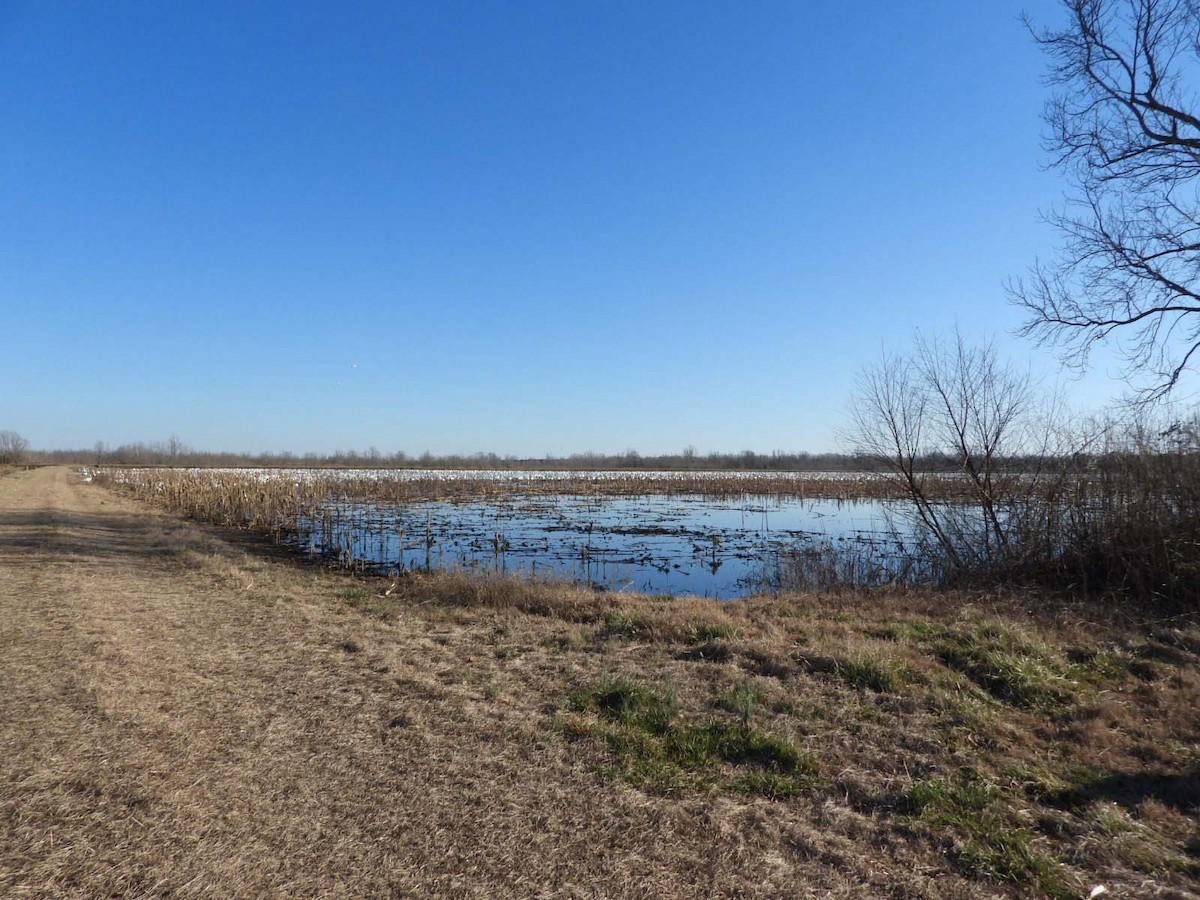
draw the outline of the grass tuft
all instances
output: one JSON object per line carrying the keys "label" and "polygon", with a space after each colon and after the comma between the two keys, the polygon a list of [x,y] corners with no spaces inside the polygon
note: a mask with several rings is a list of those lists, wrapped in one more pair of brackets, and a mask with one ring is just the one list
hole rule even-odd
{"label": "grass tuft", "polygon": [[569,708],[579,712],[589,712],[608,722],[617,723],[653,733],[665,733],[679,711],[678,698],[673,690],[668,685],[662,693],[657,693],[629,678],[606,678],[595,686],[575,692],[569,700]]}
{"label": "grass tuft", "polygon": [[744,726],[749,726],[753,713],[765,701],[765,693],[761,688],[750,682],[745,682],[721,694],[717,699],[716,706],[736,714]]}
{"label": "grass tuft", "polygon": [[689,723],[680,718],[678,699],[669,686],[657,692],[629,678],[606,678],[596,685],[576,691],[569,699],[569,709],[588,718],[563,721],[560,726],[565,736],[575,739],[601,738],[615,758],[614,774],[646,790],[664,794],[690,788],[706,787],[783,799],[817,783],[816,760],[785,738],[751,726],[748,721],[755,702],[748,691],[735,691],[722,697],[742,706],[741,722],[716,721]]}
{"label": "grass tuft", "polygon": [[898,693],[913,679],[907,667],[894,656],[878,654],[859,654],[838,660],[837,674],[851,687],[863,688],[880,693]]}
{"label": "grass tuft", "polygon": [[1006,881],[1021,886],[1035,885],[1045,895],[1056,898],[1074,897],[1078,893],[1061,864],[1038,848],[1033,832],[1021,824],[1017,814],[1016,797],[1009,796],[996,781],[967,772],[951,777],[931,778],[916,782],[905,795],[902,809],[923,821],[945,839],[953,840],[952,856],[964,874],[972,878]]}
{"label": "grass tuft", "polygon": [[702,643],[725,640],[733,640],[739,637],[740,633],[738,628],[729,623],[714,621],[699,620],[691,624],[691,643]]}
{"label": "grass tuft", "polygon": [[925,640],[926,644],[947,667],[965,675],[997,699],[1018,707],[1045,710],[1062,706],[1077,698],[1080,685],[1070,677],[1073,673],[1071,666],[1042,641],[1015,624],[982,621],[959,624]]}
{"label": "grass tuft", "polygon": [[361,586],[352,584],[339,589],[338,596],[352,608],[367,615],[386,620],[394,619],[399,610],[399,602],[397,598],[373,592]]}
{"label": "grass tuft", "polygon": [[651,639],[654,633],[653,623],[648,615],[615,611],[607,614],[604,618],[604,627],[601,635],[606,638]]}

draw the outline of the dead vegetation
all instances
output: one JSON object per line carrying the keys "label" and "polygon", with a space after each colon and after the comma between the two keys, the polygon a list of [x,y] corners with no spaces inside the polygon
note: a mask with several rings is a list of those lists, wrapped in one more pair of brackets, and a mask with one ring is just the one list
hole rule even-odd
{"label": "dead vegetation", "polygon": [[307,568],[89,487],[47,482],[61,469],[8,478],[0,492],[1,548],[22,545],[20,560],[0,548],[1,678],[24,688],[1,696],[0,892],[15,896],[208,895],[714,896],[1083,897],[1101,883],[1115,896],[1195,897],[1200,883],[1200,723],[1200,627],[1193,616],[1140,622],[1120,608],[1050,607],[1041,595],[901,592],[806,594],[728,602],[600,594],[560,585],[448,574],[367,579]]}
{"label": "dead vegetation", "polygon": [[[851,501],[905,497],[903,487],[870,472],[822,472],[602,471],[443,471],[403,470],[147,468],[104,466],[91,470],[96,481],[201,520],[241,527],[257,527],[292,515],[299,506],[305,515],[343,501],[388,504],[471,501],[558,495],[609,497],[695,495],[712,498],[754,496]],[[970,495],[954,473],[929,473],[928,490],[942,501]]]}
{"label": "dead vegetation", "polygon": [[[1200,883],[1200,832],[1194,820],[1200,798],[1200,734],[1193,707],[1200,699],[1200,627],[1191,616],[1150,623],[1131,619],[1128,608],[1060,607],[1042,610],[1039,596],[925,592],[794,596],[727,602],[605,595],[502,578],[414,574],[395,581],[358,581],[342,590],[343,602],[385,620],[412,615],[451,619],[463,627],[493,615],[506,623],[493,631],[496,678],[553,713],[551,731],[607,778],[633,785],[651,797],[762,797],[774,802],[781,817],[831,803],[856,817],[855,841],[864,862],[874,841],[901,841],[928,866],[988,890],[1059,897],[1083,896],[1098,883],[1123,896],[1151,895],[1171,887],[1185,897]],[[511,684],[512,663],[548,659],[559,665],[535,667],[545,679]]]}

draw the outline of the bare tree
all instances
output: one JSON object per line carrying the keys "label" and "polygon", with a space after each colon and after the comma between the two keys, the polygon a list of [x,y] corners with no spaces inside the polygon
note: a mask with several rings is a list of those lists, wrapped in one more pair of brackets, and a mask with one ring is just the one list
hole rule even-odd
{"label": "bare tree", "polygon": [[15,431],[0,431],[0,463],[15,464],[21,462],[28,447],[28,441]]}
{"label": "bare tree", "polygon": [[1062,0],[1070,20],[1064,28],[1033,32],[1054,63],[1049,81],[1060,89],[1046,106],[1047,144],[1054,166],[1064,171],[1074,188],[1065,207],[1046,216],[1063,238],[1057,263],[1035,265],[1028,277],[1009,286],[1013,300],[1029,312],[1023,333],[1059,347],[1066,362],[1086,367],[1090,349],[1109,339],[1123,355],[1144,400],[1166,396],[1200,357],[1200,102],[1200,4],[1195,0]]}
{"label": "bare tree", "polygon": [[[855,454],[872,459],[911,501],[909,516],[918,533],[932,540],[952,571],[964,572],[1006,560],[1012,550],[1010,536],[1017,524],[1014,513],[1018,502],[1030,489],[1034,480],[1016,469],[1046,456],[1053,431],[1041,417],[1045,410],[1027,374],[1001,362],[992,343],[972,347],[956,331],[947,342],[916,339],[913,352],[906,356],[885,354],[881,362],[863,371],[851,406],[850,423],[842,438]],[[953,482],[929,471],[931,462],[952,459],[959,474]]]}

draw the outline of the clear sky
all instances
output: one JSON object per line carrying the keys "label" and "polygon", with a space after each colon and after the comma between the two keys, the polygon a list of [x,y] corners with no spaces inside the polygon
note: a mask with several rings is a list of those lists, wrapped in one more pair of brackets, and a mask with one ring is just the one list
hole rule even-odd
{"label": "clear sky", "polygon": [[[1023,8],[1046,25],[1061,21],[1053,0],[869,2],[529,2],[0,2],[0,429],[18,430],[37,448],[180,439],[196,448],[241,451],[366,449],[530,455],[638,451],[833,450],[856,372],[886,348],[905,349],[915,329],[998,335],[1006,354],[1054,378],[1054,358],[1008,335],[1021,317],[1006,301],[1002,283],[1053,251],[1055,236],[1038,215],[1062,198],[1062,176],[1042,170],[1043,56],[1018,19]],[[1102,365],[1068,390],[1079,405],[1094,405],[1122,389]]]}

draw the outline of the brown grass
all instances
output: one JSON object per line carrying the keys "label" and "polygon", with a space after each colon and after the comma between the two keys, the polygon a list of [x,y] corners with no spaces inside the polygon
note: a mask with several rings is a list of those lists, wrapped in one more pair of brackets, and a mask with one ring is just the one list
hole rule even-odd
{"label": "brown grass", "polygon": [[[589,477],[594,473],[576,472],[529,481],[467,476],[448,479],[413,471],[381,470],[369,473],[337,469],[289,470],[119,467],[106,465],[95,470],[95,480],[204,519],[230,518],[232,524],[245,524],[263,511],[285,514],[298,504],[329,503],[334,500],[407,504],[434,501],[498,500],[533,495],[609,496],[696,495],[715,498],[747,495],[848,501],[905,497],[905,491],[894,480],[870,473],[835,475],[823,473],[755,473],[754,477],[743,477],[735,472],[672,472],[666,475],[646,472],[604,472],[602,477]],[[927,478],[930,495],[942,499],[970,497],[959,479],[952,475],[930,474]]]}
{"label": "brown grass", "polygon": [[[1079,609],[1050,608],[1037,596],[912,593],[671,601],[464,575],[351,578],[265,554],[254,539],[208,531],[46,468],[0,482],[0,859],[0,893],[9,896],[890,896],[895,897],[1082,896],[1101,882],[1116,896],[1194,896],[1199,880],[1200,627],[1189,617],[1151,623]],[[816,767],[788,792],[771,791],[772,760],[721,750],[692,762],[676,745],[699,735],[735,735],[748,728],[771,748],[793,748]],[[655,715],[621,714],[598,700],[615,685]]]}

